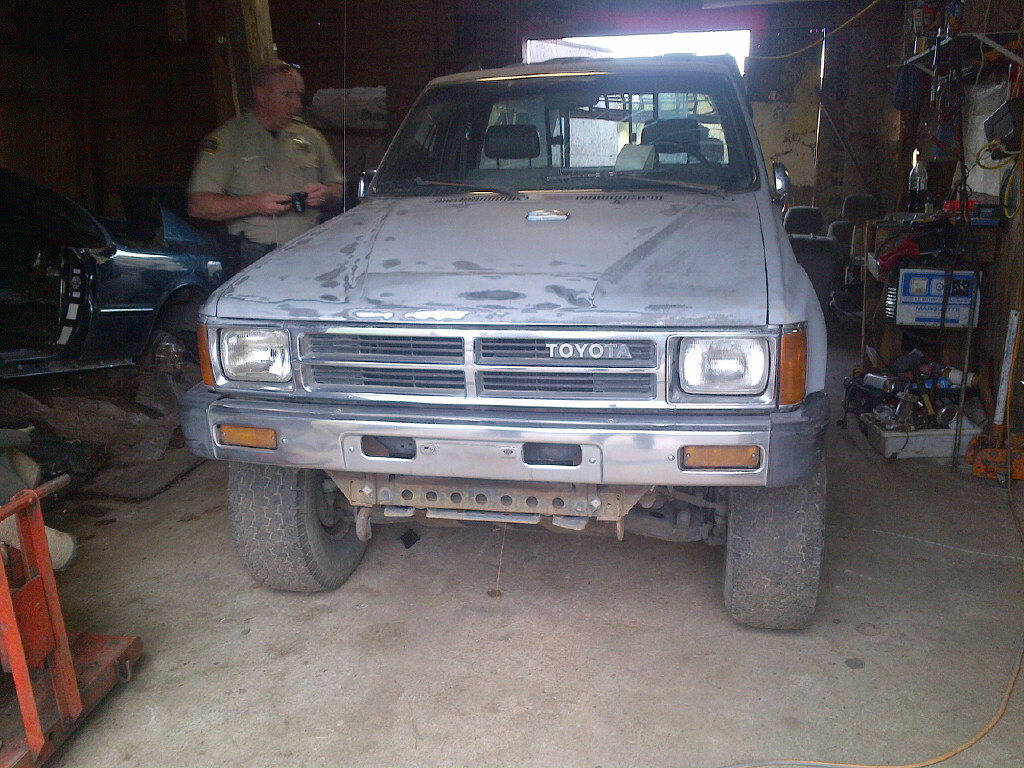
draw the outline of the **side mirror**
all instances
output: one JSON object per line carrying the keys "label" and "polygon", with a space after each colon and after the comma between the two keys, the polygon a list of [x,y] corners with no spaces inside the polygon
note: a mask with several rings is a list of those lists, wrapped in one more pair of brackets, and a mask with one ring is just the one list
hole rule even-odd
{"label": "side mirror", "polygon": [[376,171],[363,171],[359,174],[356,187],[356,196],[358,201],[363,200],[366,196]]}
{"label": "side mirror", "polygon": [[788,170],[783,163],[773,162],[774,186],[774,193],[773,197],[776,204],[781,208],[785,208],[791,188],[790,176]]}

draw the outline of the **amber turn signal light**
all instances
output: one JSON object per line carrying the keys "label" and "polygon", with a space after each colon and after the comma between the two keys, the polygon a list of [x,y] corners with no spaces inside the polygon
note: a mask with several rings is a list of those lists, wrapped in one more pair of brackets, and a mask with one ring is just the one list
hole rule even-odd
{"label": "amber turn signal light", "polygon": [[214,387],[215,383],[210,355],[207,326],[201,322],[197,327],[197,339],[199,359],[203,382],[209,387]]}
{"label": "amber turn signal light", "polygon": [[682,455],[681,465],[683,469],[756,469],[760,464],[760,452],[758,446],[748,445],[739,446],[684,446],[681,451]]}
{"label": "amber turn signal light", "polygon": [[218,440],[221,444],[226,445],[254,448],[276,450],[278,443],[277,433],[274,429],[235,425],[222,424],[218,426]]}
{"label": "amber turn signal light", "polygon": [[784,406],[797,404],[803,401],[806,393],[807,347],[806,332],[802,329],[783,333],[781,340],[779,379],[779,403]]}

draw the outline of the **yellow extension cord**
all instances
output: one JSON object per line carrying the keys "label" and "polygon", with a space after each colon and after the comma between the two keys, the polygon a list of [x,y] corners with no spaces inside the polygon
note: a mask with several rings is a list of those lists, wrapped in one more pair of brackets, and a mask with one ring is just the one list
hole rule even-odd
{"label": "yellow extension cord", "polygon": [[[734,764],[723,768],[782,768],[789,767],[834,768],[925,768],[947,760],[971,748],[989,733],[1002,718],[1011,698],[1024,661],[1024,632],[1020,644],[1016,657],[1015,665],[1001,703],[995,715],[984,728],[968,741],[932,759],[914,763],[897,765],[891,764],[875,764],[843,763],[803,760],[772,760]],[[1012,480],[1008,477],[1008,494],[1011,516],[1017,528],[1022,544],[1024,544],[1024,528],[1015,511],[1012,493]]]}
{"label": "yellow extension cord", "polygon": [[[882,2],[882,0],[874,0],[859,12],[825,35],[824,40],[827,40],[856,21]],[[816,48],[823,44],[823,40],[816,40],[812,43],[800,49],[786,54],[770,56],[761,56],[751,55],[747,58],[761,60],[781,60],[799,55]]]}
{"label": "yellow extension cord", "polygon": [[[970,740],[932,759],[914,763],[897,765],[893,764],[875,764],[843,763],[803,760],[772,760],[734,764],[723,768],[786,768],[790,767],[807,768],[926,768],[945,761],[973,747],[993,729],[1003,716],[1007,708],[1024,662],[1024,633],[1023,631],[1013,670],[1000,705],[990,722]],[[1012,457],[1008,446],[1012,444],[1007,434],[1007,456],[1008,462],[1007,473],[1008,511],[1016,527],[1022,545],[1024,545],[1024,525],[1017,514],[1012,491]],[[1021,340],[1018,336],[1012,359],[1012,367],[1016,369],[1017,350]],[[1019,164],[1017,170],[1018,174],[1024,175],[1024,171]],[[1007,413],[1010,404],[1008,400]],[[1019,203],[1017,213],[1021,207]]]}
{"label": "yellow extension cord", "polygon": [[[845,763],[805,760],[771,760],[733,764],[722,768],[925,768],[945,761],[973,747],[992,730],[1004,715],[1010,701],[1024,661],[1024,633],[1023,631],[1013,670],[999,708],[989,723],[970,740],[936,757],[920,762],[905,764],[875,764]],[[1024,163],[1020,162],[1021,152],[996,166],[985,166],[981,161],[981,152],[994,146],[1000,142],[992,142],[979,149],[977,160],[982,168],[999,169],[1018,161],[1017,173],[1024,177]],[[1012,494],[1012,477],[1008,475],[1009,512],[1017,528],[1022,544],[1024,544],[1024,526],[1016,514]],[[882,0],[874,0],[862,10],[825,36],[825,41],[854,22],[879,4]],[[750,56],[751,59],[770,60],[779,60],[797,56],[821,45],[821,40],[790,53],[776,56]],[[1024,24],[1018,36],[1024,43]],[[1018,203],[1018,213],[1021,207]]]}

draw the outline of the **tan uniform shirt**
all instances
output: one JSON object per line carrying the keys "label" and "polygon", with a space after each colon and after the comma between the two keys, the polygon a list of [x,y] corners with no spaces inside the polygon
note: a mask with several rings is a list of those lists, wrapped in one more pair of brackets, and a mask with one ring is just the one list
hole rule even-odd
{"label": "tan uniform shirt", "polygon": [[[269,191],[285,195],[300,191],[308,182],[319,182],[324,184],[343,183],[343,178],[328,143],[321,133],[297,119],[274,136],[261,125],[253,114],[247,111],[209,134],[202,143],[188,187],[188,192],[208,192],[238,196],[256,194]],[[282,244],[318,224],[321,209],[307,206],[302,214],[292,210],[273,216],[258,214],[230,221],[226,224],[230,235],[239,234],[262,244]]]}

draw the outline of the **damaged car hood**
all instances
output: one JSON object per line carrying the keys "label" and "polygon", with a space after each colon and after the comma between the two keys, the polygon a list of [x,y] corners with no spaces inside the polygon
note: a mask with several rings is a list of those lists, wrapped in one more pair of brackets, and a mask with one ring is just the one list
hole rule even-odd
{"label": "damaged car hood", "polygon": [[723,195],[659,190],[655,192],[530,193],[518,198],[507,195],[471,195],[367,198],[359,207],[286,244],[221,288],[205,310],[221,318],[287,321],[512,323],[573,325],[589,323],[660,326],[744,326],[765,324],[767,316],[765,252],[754,194]]}

